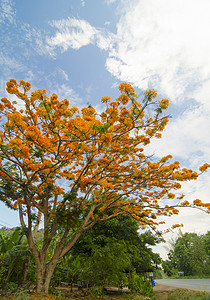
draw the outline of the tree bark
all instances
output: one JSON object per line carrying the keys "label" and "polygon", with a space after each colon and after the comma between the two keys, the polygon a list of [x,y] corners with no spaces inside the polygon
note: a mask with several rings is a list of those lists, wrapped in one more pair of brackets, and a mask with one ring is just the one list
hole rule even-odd
{"label": "tree bark", "polygon": [[44,265],[37,266],[37,293],[40,294],[48,294],[49,290],[49,289],[51,278],[53,274],[56,264],[54,264],[49,267]]}
{"label": "tree bark", "polygon": [[24,285],[26,281],[27,275],[29,270],[31,258],[29,255],[25,260],[23,264],[22,272],[22,276],[20,278],[19,283],[20,285]]}
{"label": "tree bark", "polygon": [[31,251],[35,260],[36,267],[37,273],[37,294],[48,294],[51,278],[53,274],[55,268],[58,262],[72,247],[78,239],[82,233],[92,227],[95,223],[88,224],[89,214],[82,226],[78,229],[69,241],[67,241],[68,235],[70,229],[68,226],[65,230],[61,239],[56,248],[53,256],[50,262],[46,265],[46,260],[47,250],[50,244],[50,241],[44,241],[44,243],[41,251],[38,250],[35,244],[34,239],[32,232],[32,226],[28,226],[27,237],[28,243]]}
{"label": "tree bark", "polygon": [[[40,294],[48,294],[51,278],[53,274],[55,268],[60,258],[64,255],[62,249],[63,251],[63,243],[61,243],[57,248],[53,257],[47,266],[46,264],[45,266],[45,261],[44,257],[45,256],[40,253],[39,254],[34,256],[36,264],[37,272],[37,293]],[[72,247],[82,233],[83,232],[79,231],[73,236],[71,247]]]}

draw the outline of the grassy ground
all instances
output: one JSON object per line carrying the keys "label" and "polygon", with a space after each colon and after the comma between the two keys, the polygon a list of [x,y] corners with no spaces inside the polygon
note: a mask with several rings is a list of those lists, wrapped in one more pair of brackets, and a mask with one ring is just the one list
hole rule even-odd
{"label": "grassy ground", "polygon": [[[122,294],[106,296],[105,295],[104,300],[147,300],[151,299],[156,300],[188,300],[186,299],[193,300],[210,300],[210,293],[205,292],[195,291],[184,289],[175,289],[173,290],[168,290],[155,292],[155,297],[151,298],[138,295],[134,296],[130,294],[126,295],[120,295]],[[85,291],[78,293],[73,294],[69,291],[59,293],[55,296],[53,295],[41,296],[35,293],[29,293],[25,291],[8,292],[0,292],[0,299],[3,300],[73,300],[77,299],[92,300],[98,300],[98,297],[92,297],[88,295]]]}
{"label": "grassy ground", "polygon": [[183,300],[187,299],[194,300],[210,300],[210,293],[198,291],[195,291],[183,289],[177,289],[171,293],[170,294],[168,298],[168,300]]}
{"label": "grassy ground", "polygon": [[[73,300],[77,299],[92,300],[97,300],[101,299],[101,298],[89,296],[76,298],[75,297],[67,296],[61,296],[63,295],[57,296],[50,295],[46,296],[42,296],[35,294],[25,294],[24,296],[22,295],[7,295],[9,294],[2,296],[0,299],[3,300]],[[142,296],[128,296],[118,295],[114,295],[112,296],[104,296],[104,300],[146,300],[150,299],[150,298]]]}
{"label": "grassy ground", "polygon": [[173,290],[167,290],[159,291],[155,292],[155,296],[156,300],[210,300],[210,293],[206,292],[189,290],[187,289],[175,289]]}

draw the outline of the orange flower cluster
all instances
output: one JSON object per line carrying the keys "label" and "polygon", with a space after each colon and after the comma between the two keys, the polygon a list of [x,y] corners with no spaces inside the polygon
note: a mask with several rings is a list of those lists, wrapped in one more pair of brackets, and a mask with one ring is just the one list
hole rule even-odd
{"label": "orange flower cluster", "polygon": [[124,105],[126,105],[129,101],[129,96],[124,94],[122,94],[116,99],[119,101]]}
{"label": "orange flower cluster", "polygon": [[111,97],[109,96],[105,96],[101,98],[101,102],[104,103],[111,102]]}
{"label": "orange flower cluster", "polygon": [[148,100],[151,101],[155,98],[157,97],[157,93],[154,89],[150,89],[144,92],[144,93]]}
{"label": "orange flower cluster", "polygon": [[157,107],[158,105],[161,109],[166,110],[168,108],[169,104],[169,100],[167,99],[163,99],[157,102]]}
{"label": "orange flower cluster", "polygon": [[208,171],[207,170],[210,166],[210,164],[206,163],[198,169],[202,172]]}
{"label": "orange flower cluster", "polygon": [[130,94],[135,95],[136,97],[135,90],[130,84],[125,82],[126,83],[122,83],[119,85],[119,89],[121,93]]}

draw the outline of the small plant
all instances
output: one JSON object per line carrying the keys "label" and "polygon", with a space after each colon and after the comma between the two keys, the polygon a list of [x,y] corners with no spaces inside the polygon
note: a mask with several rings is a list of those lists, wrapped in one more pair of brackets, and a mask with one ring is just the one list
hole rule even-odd
{"label": "small plant", "polygon": [[132,291],[132,292],[146,296],[151,297],[154,295],[153,289],[149,281],[144,281],[141,277],[136,274],[134,274],[133,279],[131,283],[129,283],[129,287]]}
{"label": "small plant", "polygon": [[59,297],[61,297],[61,292],[54,288],[55,287],[50,286],[49,291],[49,293],[53,295],[54,296],[58,297],[58,299],[61,299]]}
{"label": "small plant", "polygon": [[91,286],[89,292],[90,290],[90,295],[96,297],[101,297],[103,294],[103,287],[101,286]]}
{"label": "small plant", "polygon": [[18,286],[18,284],[14,282],[9,282],[6,287],[8,291],[14,292],[13,291],[17,290]]}
{"label": "small plant", "polygon": [[29,291],[24,290],[20,291],[19,291],[15,293],[16,297],[17,295],[16,300],[30,300],[30,298],[28,292]]}

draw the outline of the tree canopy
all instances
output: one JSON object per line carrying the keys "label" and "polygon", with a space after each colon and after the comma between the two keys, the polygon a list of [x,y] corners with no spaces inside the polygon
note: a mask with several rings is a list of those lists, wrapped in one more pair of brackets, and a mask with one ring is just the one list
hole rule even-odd
{"label": "tree canopy", "polygon": [[[102,97],[101,101],[104,105],[104,111],[100,113],[90,105],[79,110],[76,106],[70,107],[68,99],[58,100],[56,93],[48,97],[45,89],[40,89],[29,94],[31,86],[28,82],[11,79],[7,82],[7,92],[17,97],[17,101],[11,101],[6,98],[1,98],[0,109],[2,120],[0,134],[0,180],[1,200],[10,206],[18,209],[22,226],[26,231],[29,245],[37,265],[38,291],[42,292],[48,290],[49,282],[58,260],[69,251],[81,234],[92,227],[98,222],[102,222],[119,215],[129,215],[136,219],[140,226],[149,226],[156,230],[158,224],[165,223],[159,218],[163,215],[178,214],[178,206],[189,206],[189,201],[183,201],[183,195],[175,192],[181,188],[180,182],[197,179],[198,173],[190,169],[180,167],[180,163],[176,161],[171,162],[171,154],[158,160],[144,154],[144,149],[150,142],[151,138],[159,138],[168,121],[168,117],[163,115],[169,104],[168,99],[156,100],[157,92],[151,89],[145,92],[143,99],[139,101],[133,87],[127,83],[121,83],[119,87],[120,95],[113,102],[109,96]],[[42,215],[44,220],[44,240],[41,250],[37,249],[32,233],[33,227],[39,223]],[[50,244],[59,227],[63,229],[59,243],[50,262],[45,266],[45,260]],[[208,212],[210,205],[196,199],[191,206],[201,207]],[[200,172],[204,172],[210,165],[206,164],[200,168]],[[171,205],[164,205],[164,199],[171,199]],[[73,235],[68,235],[71,230],[75,231]],[[27,222],[23,217],[27,214]]]}
{"label": "tree canopy", "polygon": [[184,234],[180,233],[179,237],[172,244],[172,248],[168,255],[169,259],[163,265],[165,271],[169,276],[172,275],[172,269],[184,272],[184,275],[210,275],[210,260],[209,253],[210,247],[209,242],[209,232],[204,235],[198,235],[195,233],[186,233]]}
{"label": "tree canopy", "polygon": [[[143,273],[151,271],[158,265],[160,264],[161,260],[158,254],[154,253],[150,247],[155,245],[163,240],[159,235],[153,235],[150,230],[140,234],[138,225],[137,221],[129,216],[119,216],[109,220],[104,223],[99,223],[89,230],[82,235],[80,239],[76,242],[71,251],[72,258],[75,258],[79,256],[85,257],[85,262],[91,256],[93,251],[95,248],[102,249],[103,247],[112,248],[113,243],[120,244],[118,243],[123,243],[124,250],[126,251],[127,255],[130,259],[129,268],[126,269],[135,270],[139,273]],[[118,260],[119,253],[116,258]]]}

